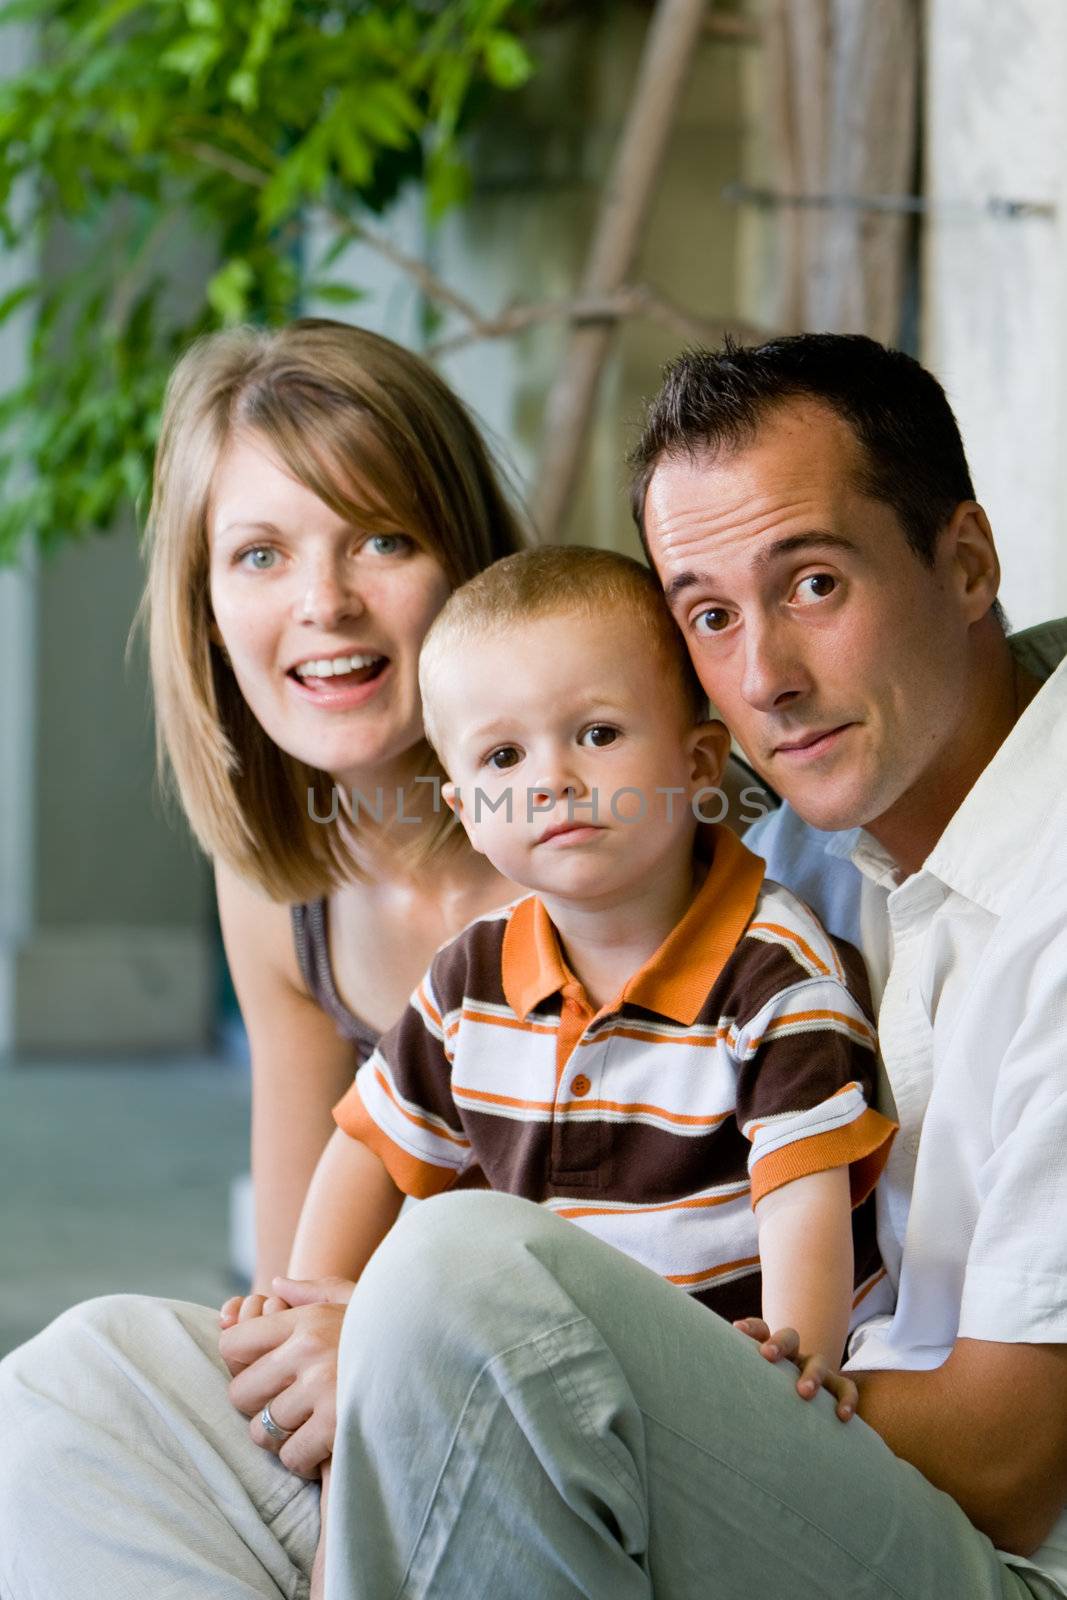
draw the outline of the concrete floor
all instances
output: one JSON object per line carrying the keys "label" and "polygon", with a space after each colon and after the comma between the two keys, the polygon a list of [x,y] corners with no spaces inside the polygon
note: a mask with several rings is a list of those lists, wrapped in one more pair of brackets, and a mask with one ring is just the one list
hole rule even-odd
{"label": "concrete floor", "polygon": [[228,1236],[231,1180],[247,1167],[249,1092],[247,1069],[228,1061],[205,1059],[164,1060],[129,1064],[58,1062],[0,1064],[0,1354],[29,1337],[64,1308],[89,1296],[129,1290],[217,1304],[231,1291]]}

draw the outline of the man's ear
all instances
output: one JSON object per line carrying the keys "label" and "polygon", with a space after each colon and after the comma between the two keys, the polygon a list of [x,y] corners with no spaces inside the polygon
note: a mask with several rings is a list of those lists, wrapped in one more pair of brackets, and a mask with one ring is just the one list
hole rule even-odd
{"label": "man's ear", "polygon": [[971,622],[978,622],[986,615],[996,599],[1000,584],[1001,570],[991,527],[984,509],[975,501],[969,500],[959,503],[939,538],[938,557],[951,563],[951,580],[967,620]]}
{"label": "man's ear", "polygon": [[441,794],[446,804],[454,813],[464,828],[472,848],[479,853],[484,853],[478,841],[470,818],[463,804],[459,787],[450,781],[445,781],[441,786]]}
{"label": "man's ear", "polygon": [[729,756],[731,737],[726,726],[721,720],[716,719],[700,723],[690,733],[686,742],[690,763],[690,776],[694,789],[718,786]]}

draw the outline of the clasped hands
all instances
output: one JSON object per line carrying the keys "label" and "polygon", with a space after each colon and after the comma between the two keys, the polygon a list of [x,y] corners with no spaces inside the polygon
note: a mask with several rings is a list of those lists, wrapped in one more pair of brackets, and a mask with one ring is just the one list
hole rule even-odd
{"label": "clasped hands", "polygon": [[[236,1409],[251,1419],[250,1431],[257,1445],[278,1455],[285,1466],[301,1477],[317,1478],[332,1454],[336,1422],[337,1363],[342,1321],[355,1284],[340,1278],[301,1280],[275,1278],[276,1295],[232,1296],[220,1310],[220,1353],[231,1375],[230,1398]],[[788,1360],[798,1368],[797,1393],[808,1401],[823,1387],[835,1397],[837,1417],[846,1422],[855,1414],[858,1402],[857,1386],[822,1355],[801,1354],[798,1334],[790,1328],[773,1333],[762,1319],[750,1318],[735,1322],[733,1326],[756,1343],[762,1356],[771,1363]],[[259,1418],[267,1405],[276,1424],[290,1435],[283,1442],[270,1437]]]}
{"label": "clasped hands", "polygon": [[[308,1479],[318,1478],[332,1453],[336,1423],[337,1363],[342,1321],[355,1284],[340,1278],[301,1280],[275,1278],[276,1295],[232,1296],[220,1310],[220,1354],[231,1375],[229,1396],[236,1409],[251,1419],[250,1432],[257,1445],[278,1455],[288,1470]],[[269,1436],[260,1419],[263,1408],[269,1405],[271,1418],[290,1436],[280,1441]]]}
{"label": "clasped hands", "polygon": [[840,1420],[847,1421],[855,1415],[859,1398],[857,1386],[851,1379],[837,1370],[832,1362],[820,1354],[801,1354],[799,1336],[794,1329],[788,1328],[772,1333],[766,1322],[758,1318],[735,1320],[733,1326],[756,1343],[762,1356],[773,1364],[783,1359],[790,1362],[800,1371],[795,1388],[803,1399],[810,1401],[821,1388],[832,1394],[836,1401],[836,1413]]}

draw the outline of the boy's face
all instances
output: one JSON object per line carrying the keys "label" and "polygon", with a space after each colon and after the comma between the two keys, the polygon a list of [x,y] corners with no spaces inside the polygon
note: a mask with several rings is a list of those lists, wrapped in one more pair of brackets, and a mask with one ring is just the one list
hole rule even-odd
{"label": "boy's face", "polygon": [[[453,781],[443,789],[446,800],[457,808],[472,843],[509,879],[539,892],[577,901],[597,901],[642,880],[676,849],[688,847],[694,826],[693,796],[719,782],[730,740],[722,723],[693,724],[680,685],[639,624],[618,607],[599,616],[557,615],[479,637],[450,663],[445,680],[434,685],[436,723],[443,730],[444,760]],[[702,810],[712,820],[719,814],[714,797],[705,797]]]}

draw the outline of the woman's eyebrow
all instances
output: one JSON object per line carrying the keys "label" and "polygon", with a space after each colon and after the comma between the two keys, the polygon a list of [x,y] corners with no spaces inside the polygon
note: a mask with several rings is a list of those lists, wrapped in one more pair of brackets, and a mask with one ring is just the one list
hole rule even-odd
{"label": "woman's eyebrow", "polygon": [[278,536],[279,530],[273,523],[236,518],[216,529],[216,537],[223,537],[237,531],[259,532],[274,536]]}

